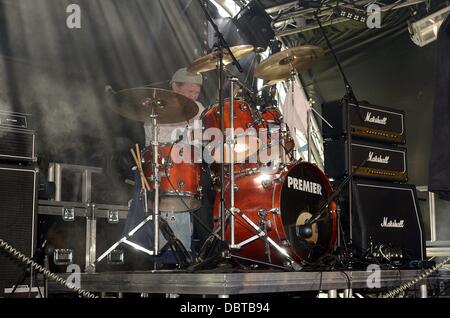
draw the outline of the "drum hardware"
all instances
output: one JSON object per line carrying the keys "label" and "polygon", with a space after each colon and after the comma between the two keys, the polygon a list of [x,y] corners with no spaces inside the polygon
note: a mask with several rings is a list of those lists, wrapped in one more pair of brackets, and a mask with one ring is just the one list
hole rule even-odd
{"label": "drum hardware", "polygon": [[[225,243],[225,225],[228,219],[231,229],[230,243],[224,251],[225,254],[231,254],[230,249],[240,248],[235,243],[234,230],[236,213],[248,223],[254,230],[257,234],[254,239],[261,238],[267,243],[272,245],[286,258],[292,269],[296,270],[300,270],[301,266],[296,263],[284,249],[275,242],[259,227],[249,218],[235,207],[234,202],[235,187],[234,180],[234,174],[235,152],[236,146],[240,146],[236,142],[234,131],[235,86],[238,81],[234,76],[229,79],[231,83],[231,92],[229,117],[231,134],[228,137],[225,133],[225,115],[222,91],[223,89],[222,77],[224,66],[227,62],[224,55],[224,49],[227,49],[235,64],[242,73],[242,68],[240,68],[239,63],[228,46],[219,30],[201,1],[199,0],[202,9],[215,30],[218,38],[218,48],[217,53],[214,53],[214,64],[209,62],[209,69],[217,68],[219,73],[219,98],[220,120],[220,127],[222,132],[228,139],[222,140],[220,156],[221,167],[220,178],[221,183],[220,198],[220,206],[219,210],[220,222],[219,228],[221,233],[221,241]],[[229,178],[230,182],[230,205],[228,209],[225,209],[225,159],[228,159],[230,166]],[[197,71],[200,69],[192,66],[190,71]],[[226,145],[230,151],[226,152]],[[242,107],[238,107],[242,113]],[[255,116],[251,116],[252,122]]]}
{"label": "drum hardware", "polygon": [[[197,115],[198,111],[198,105],[188,98],[180,94],[170,91],[154,88],[134,88],[115,92],[111,90],[114,98],[110,100],[110,105],[114,111],[124,117],[137,121],[144,122],[151,121],[153,130],[153,139],[151,142],[151,173],[146,175],[142,166],[143,161],[137,144],[135,153],[131,150],[136,166],[139,171],[142,184],[141,190],[144,197],[144,206],[147,217],[115,243],[96,260],[89,266],[93,267],[123,243],[127,244],[149,255],[154,256],[159,254],[159,239],[160,223],[162,224],[161,229],[164,236],[169,238],[168,242],[174,250],[180,252],[184,255],[186,262],[190,262],[190,257],[182,243],[175,238],[173,232],[163,219],[160,219],[160,193],[159,132],[159,123],[174,123],[188,121]],[[154,220],[154,233],[153,250],[149,250],[131,241],[130,240],[137,231],[151,220]],[[153,199],[153,213],[149,215],[147,193],[151,188],[148,182],[149,178],[153,183],[154,196]],[[177,258],[180,256],[175,252]],[[183,263],[182,259],[179,264]]]}
{"label": "drum hardware", "polygon": [[[234,168],[230,168],[230,174],[230,193],[230,207],[226,210],[229,212],[230,226],[230,242],[229,249],[238,249],[259,238],[262,238],[266,244],[274,246],[275,249],[288,260],[289,265],[295,270],[301,270],[301,266],[295,262],[293,258],[273,240],[267,236],[267,232],[265,228],[261,229],[261,227],[257,225],[239,209],[235,207],[235,201],[234,194],[239,191],[239,187],[236,191],[234,180],[235,180],[234,172]],[[236,213],[256,231],[256,235],[240,243],[236,244],[235,239],[235,215]],[[234,131],[234,116],[233,107],[231,107],[230,114],[230,135],[228,141],[231,150],[229,153],[230,163],[230,167],[234,167],[234,148],[235,144]],[[234,77],[230,79],[231,85],[231,105],[234,105],[234,91],[237,79]],[[224,183],[223,178],[221,183]]]}
{"label": "drum hardware", "polygon": [[328,200],[321,205],[318,211],[319,211],[315,217],[309,218],[303,224],[296,228],[296,231],[299,236],[307,239],[311,237],[313,233],[313,226],[319,221],[324,218],[327,212],[326,208],[330,206],[336,199],[341,193],[344,188],[348,185],[350,185],[356,172],[357,172],[359,167],[363,167],[368,161],[368,158],[365,158],[352,173],[349,174],[338,187],[328,199]]}
{"label": "drum hardware", "polygon": [[264,189],[268,189],[272,187],[273,185],[273,181],[269,180],[263,180],[261,183],[261,184]]}
{"label": "drum hardware", "polygon": [[[238,209],[232,209],[234,210],[229,210],[232,215],[236,213],[248,223],[257,233],[257,234],[237,244],[231,245],[230,244],[230,248],[235,249],[240,249],[244,246],[260,238],[264,240],[265,244],[269,244],[275,248],[279,254],[283,256],[287,261],[287,266],[292,268],[295,271],[300,271],[303,267],[299,264],[289,255],[285,249],[284,249],[272,239],[268,237],[267,232],[262,229],[256,224],[244,213]],[[234,235],[234,231],[232,231],[230,235]],[[232,224],[232,228],[235,226]]]}

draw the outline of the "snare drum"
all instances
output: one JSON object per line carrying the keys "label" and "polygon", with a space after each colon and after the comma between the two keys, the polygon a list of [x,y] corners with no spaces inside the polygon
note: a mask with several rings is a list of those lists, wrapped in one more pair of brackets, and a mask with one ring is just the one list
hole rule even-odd
{"label": "snare drum", "polygon": [[[166,144],[159,146],[158,163],[159,163],[160,183],[160,211],[167,212],[183,212],[196,210],[201,207],[201,188],[200,184],[201,170],[201,164],[195,163],[194,159],[195,149],[193,146],[183,145],[176,145],[174,146]],[[152,167],[153,159],[153,147],[148,147],[144,152],[143,156],[144,160],[144,173],[149,183],[151,190],[154,190],[154,180]]]}
{"label": "snare drum", "polygon": [[[294,260],[299,262],[304,261],[313,262],[330,251],[336,240],[337,234],[337,221],[336,206],[333,202],[319,220],[311,225],[312,232],[311,236],[303,238],[297,234],[297,227],[302,225],[319,214],[319,207],[326,202],[333,191],[328,179],[318,167],[310,163],[304,162],[295,162],[273,172],[266,171],[260,173],[237,176],[235,182],[235,207],[243,213],[254,223],[261,227],[274,242],[285,249]],[[270,244],[270,249],[266,249],[266,242],[257,236],[256,231],[240,216],[236,214],[235,231],[235,244],[241,247],[235,252],[243,257],[282,265],[286,260]],[[220,200],[218,195],[215,204],[215,219],[219,221]],[[225,194],[225,206],[229,209],[230,187],[227,183]],[[230,241],[230,226],[228,221],[225,231],[226,240]]]}
{"label": "snare drum", "polygon": [[[258,125],[260,121],[257,113],[252,111],[250,104],[243,100],[235,98],[233,107],[234,113],[234,128],[236,140],[234,155],[234,161],[243,161],[251,156],[256,154],[259,148],[259,142],[257,133]],[[214,128],[216,133],[221,133],[221,127],[220,108],[218,104],[215,104],[206,111],[202,117],[204,129],[211,129]],[[216,139],[208,138],[210,142],[206,147],[206,149],[216,163],[220,163],[220,153],[222,138]],[[230,118],[231,106],[230,100],[224,100],[224,128],[229,130],[231,126]],[[230,163],[230,153],[228,149],[228,143],[225,146],[224,163]],[[209,135],[207,130],[205,135]],[[214,134],[213,130],[209,131]]]}

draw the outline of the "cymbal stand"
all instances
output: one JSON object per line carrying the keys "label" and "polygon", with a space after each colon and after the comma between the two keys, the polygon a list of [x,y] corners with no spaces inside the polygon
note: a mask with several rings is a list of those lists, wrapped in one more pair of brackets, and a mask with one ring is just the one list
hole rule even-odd
{"label": "cymbal stand", "polygon": [[[226,135],[229,152],[229,160],[230,182],[230,204],[229,209],[230,213],[230,248],[235,248],[235,214],[234,216],[235,208],[235,186],[234,163],[235,156],[234,154],[235,146],[234,123],[234,90],[237,79],[236,77],[230,77],[230,83],[231,87],[230,88],[231,95],[230,100],[230,115],[229,113],[230,121],[230,136]],[[224,184],[224,179],[222,179],[222,184]]]}
{"label": "cymbal stand", "polygon": [[[230,215],[233,219],[231,226],[233,232],[231,236],[232,243],[230,247],[239,248],[260,237],[275,247],[282,255],[286,257],[294,270],[300,270],[301,268],[284,249],[271,239],[267,235],[259,226],[254,223],[243,213],[234,207],[234,168],[232,165],[229,172],[232,177],[232,202]],[[224,38],[217,25],[214,21],[206,8],[203,0],[198,0],[201,7],[215,31],[215,34],[218,40],[217,44],[218,54],[217,60],[218,60],[217,67],[219,75],[219,103],[221,122],[221,130],[223,134],[223,138],[226,136],[225,129],[225,119],[223,93],[224,51],[226,50],[232,59],[234,64],[242,74],[243,70]],[[223,139],[221,145],[221,152],[220,156],[221,164],[220,218],[221,241],[226,242],[225,232],[227,216],[225,205],[225,152],[227,140]],[[237,213],[249,224],[259,233],[253,238],[245,241],[234,247],[234,234],[235,213]],[[234,104],[234,85],[238,81],[232,77],[231,82],[232,87],[230,112],[232,137],[230,143],[230,153],[232,157],[231,162],[234,162],[234,120],[234,114],[233,110]]]}
{"label": "cymbal stand", "polygon": [[[154,188],[154,207],[153,214],[149,215],[149,211],[147,199],[147,188],[143,187],[144,195],[144,207],[147,217],[136,226],[123,237],[115,243],[90,265],[92,269],[90,270],[95,270],[95,264],[101,261],[117,247],[122,243],[129,245],[151,256],[157,256],[159,253],[159,221],[160,217],[159,208],[159,185],[160,181],[158,157],[159,155],[159,128],[157,120],[158,116],[154,108],[161,104],[161,102],[155,95],[153,98],[148,98],[141,102],[143,107],[151,107],[151,113],[150,117],[153,130],[153,139],[151,143],[153,150],[153,156],[152,169]],[[154,220],[154,241],[153,250],[149,250],[129,240],[132,236],[146,224],[149,220]]]}
{"label": "cymbal stand", "polygon": [[[230,176],[230,204],[228,210],[230,213],[230,249],[241,249],[242,247],[259,238],[263,239],[268,245],[272,245],[279,253],[287,259],[290,266],[295,270],[301,270],[302,268],[285,250],[268,236],[266,231],[256,224],[243,212],[239,209],[235,207],[235,186],[234,163],[234,149],[235,145],[234,124],[234,94],[235,86],[238,81],[238,79],[234,77],[230,78],[231,90],[230,103],[231,101],[230,114],[230,137],[227,133],[227,141],[229,152]],[[238,244],[235,241],[235,212],[258,233],[256,235]],[[221,232],[225,232],[223,228]]]}
{"label": "cymbal stand", "polygon": [[152,122],[153,134],[153,139],[151,143],[153,150],[153,157],[152,168],[154,188],[154,208],[153,212],[154,218],[154,255],[158,255],[159,251],[159,220],[160,216],[159,209],[159,189],[160,185],[159,162],[159,135],[159,128],[157,122],[158,116],[155,111],[155,107],[159,102],[156,100],[151,100],[152,112],[150,116]]}
{"label": "cymbal stand", "polygon": [[[219,104],[221,123],[220,125],[223,136],[225,136],[224,104],[223,95],[223,80],[224,64],[223,62],[225,49],[232,59],[234,64],[240,72],[244,72],[240,64],[237,60],[216,24],[207,9],[207,2],[202,0],[198,0],[201,8],[204,12],[206,17],[214,29],[217,40],[216,46],[218,51],[217,61],[218,60],[217,67],[219,75],[219,79],[218,84],[219,88]],[[220,210],[221,222],[220,220],[221,228],[221,237],[222,241],[225,241],[225,221],[226,219],[224,194],[225,190],[224,182],[225,172],[224,153],[225,155],[225,140],[222,141],[220,157],[221,163],[221,179]]]}

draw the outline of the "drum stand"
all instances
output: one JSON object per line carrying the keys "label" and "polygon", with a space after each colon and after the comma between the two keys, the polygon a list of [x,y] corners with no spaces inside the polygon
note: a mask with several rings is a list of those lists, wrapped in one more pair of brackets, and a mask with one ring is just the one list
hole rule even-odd
{"label": "drum stand", "polygon": [[[144,195],[144,206],[147,217],[142,221],[125,236],[123,237],[115,243],[98,258],[94,263],[90,264],[91,270],[95,270],[95,264],[101,261],[117,247],[122,243],[129,245],[151,256],[158,256],[159,252],[159,232],[160,228],[159,197],[159,189],[160,179],[158,158],[159,152],[159,128],[157,120],[158,116],[154,109],[162,102],[158,98],[154,97],[155,98],[148,98],[141,103],[145,107],[151,107],[152,111],[150,117],[153,130],[153,139],[151,143],[153,150],[153,156],[152,169],[154,188],[154,205],[153,214],[149,214],[147,199],[147,190],[144,186],[142,190]],[[129,240],[140,229],[151,220],[154,220],[154,237],[153,250],[149,250]],[[144,177],[141,171],[141,178]]]}
{"label": "drum stand", "polygon": [[[262,229],[256,224],[243,212],[235,206],[235,186],[234,163],[234,147],[236,142],[234,132],[234,111],[233,107],[230,107],[230,135],[227,139],[226,143],[228,143],[230,168],[230,206],[228,210],[230,213],[230,243],[229,248],[239,250],[244,246],[259,238],[263,239],[268,245],[272,245],[275,249],[277,251],[288,260],[288,265],[292,267],[296,271],[303,269],[285,250],[267,235],[267,232]],[[235,212],[248,223],[257,233],[256,235],[237,244],[235,240]],[[230,79],[231,85],[231,105],[234,105],[234,89],[238,79],[233,77]]]}
{"label": "drum stand", "polygon": [[[225,232],[227,219],[227,215],[225,207],[225,155],[226,143],[230,144],[228,150],[230,154],[230,208],[228,209],[230,221],[231,241],[228,247],[228,251],[225,252],[227,258],[231,257],[229,249],[239,249],[243,246],[259,238],[263,239],[269,244],[275,247],[276,250],[288,260],[288,264],[296,271],[302,269],[285,250],[269,237],[266,232],[253,222],[241,211],[235,207],[234,196],[235,187],[234,164],[234,147],[235,143],[234,128],[234,87],[238,80],[234,77],[230,78],[231,83],[230,126],[231,136],[225,141],[226,132],[225,129],[224,106],[223,95],[224,51],[226,50],[232,59],[235,66],[242,72],[242,68],[230,49],[222,34],[206,8],[203,0],[198,1],[207,18],[214,29],[217,40],[218,58],[219,88],[219,103],[221,122],[221,129],[224,139],[222,140],[220,157],[221,161],[221,175],[220,208],[220,223],[221,241],[226,243]],[[257,233],[257,235],[238,244],[235,241],[235,213],[242,217]],[[251,260],[257,263],[262,262]]]}

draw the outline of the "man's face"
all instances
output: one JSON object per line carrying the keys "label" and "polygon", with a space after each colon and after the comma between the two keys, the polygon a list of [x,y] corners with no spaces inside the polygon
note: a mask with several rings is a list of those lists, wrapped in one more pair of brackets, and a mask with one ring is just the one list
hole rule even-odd
{"label": "man's face", "polygon": [[172,90],[175,92],[185,96],[186,97],[196,102],[200,94],[201,88],[201,86],[197,84],[184,83],[182,84],[172,83]]}

